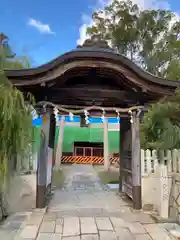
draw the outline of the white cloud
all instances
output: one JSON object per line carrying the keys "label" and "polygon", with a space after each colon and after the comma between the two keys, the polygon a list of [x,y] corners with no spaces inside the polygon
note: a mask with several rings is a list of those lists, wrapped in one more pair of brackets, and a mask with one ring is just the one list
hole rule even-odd
{"label": "white cloud", "polygon": [[77,40],[77,45],[82,45],[86,38],[87,38],[86,33],[86,29],[93,24],[93,22],[90,16],[89,16],[85,14],[83,14],[82,17],[82,21],[83,23],[79,29],[80,38]]}
{"label": "white cloud", "polygon": [[54,34],[52,35],[56,34],[53,32],[48,24],[44,24],[37,20],[32,18],[31,17],[28,21],[28,25],[29,25],[37,29],[39,32],[47,34]]}
{"label": "white cloud", "polygon": [[[77,45],[82,45],[85,40],[87,39],[86,30],[89,27],[93,24],[93,20],[92,20],[91,16],[89,16],[86,14],[82,14],[81,18],[83,23],[79,29],[80,38],[77,41]],[[95,5],[93,10],[96,11],[96,10],[104,8],[105,6],[112,2],[112,0],[97,0],[97,4]]]}
{"label": "white cloud", "polygon": [[[132,0],[133,3],[138,5],[140,9],[148,9],[152,8],[165,9],[170,9],[170,4],[165,0]],[[81,44],[80,45],[89,37],[86,34],[86,28],[92,26],[93,22],[90,16],[83,14],[82,17],[82,21],[83,23],[79,29],[79,34],[80,36],[78,40],[77,39],[77,44]],[[96,11],[99,9],[102,9],[109,4],[112,3],[113,0],[97,0],[97,3],[93,10]],[[179,18],[179,16],[176,12],[176,18]],[[120,1],[122,0],[117,0]]]}

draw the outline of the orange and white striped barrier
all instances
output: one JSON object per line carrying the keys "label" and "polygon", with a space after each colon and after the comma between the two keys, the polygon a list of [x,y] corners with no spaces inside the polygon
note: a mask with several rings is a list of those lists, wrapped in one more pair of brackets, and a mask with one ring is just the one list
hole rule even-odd
{"label": "orange and white striped barrier", "polygon": [[[104,163],[104,157],[90,156],[62,156],[61,161],[61,163],[68,163],[85,164],[98,164],[100,165]],[[111,157],[110,159],[110,163],[114,163],[119,161],[119,157]]]}

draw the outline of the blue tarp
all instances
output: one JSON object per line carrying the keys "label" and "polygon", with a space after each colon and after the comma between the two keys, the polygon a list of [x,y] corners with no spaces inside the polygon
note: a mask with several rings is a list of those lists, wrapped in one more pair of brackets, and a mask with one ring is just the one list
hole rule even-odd
{"label": "blue tarp", "polygon": [[[41,126],[42,122],[42,117],[40,117],[32,121],[33,126]],[[71,120],[69,116],[66,116],[65,119],[66,122],[78,122],[76,123],[80,122],[80,117],[73,117],[73,120]],[[102,119],[100,118],[89,118],[89,122],[92,123],[102,123]],[[108,118],[108,123],[118,123],[118,119],[116,118]],[[61,118],[62,117],[59,117],[59,122]]]}

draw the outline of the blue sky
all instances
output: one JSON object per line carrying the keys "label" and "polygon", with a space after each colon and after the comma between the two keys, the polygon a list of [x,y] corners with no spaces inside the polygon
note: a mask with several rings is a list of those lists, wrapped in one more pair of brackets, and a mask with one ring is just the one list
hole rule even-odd
{"label": "blue sky", "polygon": [[[16,53],[20,55],[26,54],[31,57],[35,65],[39,65],[51,60],[57,56],[76,47],[78,38],[82,42],[85,36],[85,29],[88,24],[90,24],[90,16],[95,9],[100,8],[112,0],[50,0],[52,1],[36,0],[27,1],[19,0],[1,0],[0,9],[0,32],[2,32],[9,36],[11,46]],[[169,8],[173,11],[180,12],[180,1],[178,0],[161,1],[147,0],[132,0],[137,3],[142,7],[161,6]]]}

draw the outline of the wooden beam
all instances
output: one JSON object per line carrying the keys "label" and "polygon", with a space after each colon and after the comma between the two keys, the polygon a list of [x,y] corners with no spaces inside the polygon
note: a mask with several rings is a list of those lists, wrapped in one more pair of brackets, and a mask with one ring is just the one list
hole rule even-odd
{"label": "wooden beam", "polygon": [[[109,98],[109,99],[91,98],[84,98],[80,97],[74,98],[66,98],[66,100],[65,97],[63,99],[59,99],[53,98],[55,99],[46,98],[45,100],[53,103],[59,105],[71,105],[75,107],[77,105],[91,106],[93,105],[105,107],[114,107],[119,106],[117,107],[124,106],[124,107],[127,105],[140,105],[139,103],[131,101],[125,100],[127,99],[121,100],[120,99],[118,104],[117,105],[117,101],[114,100]],[[40,100],[36,99],[38,100],[36,101],[42,101]]]}
{"label": "wooden beam", "polygon": [[146,97],[146,101],[148,96],[144,96],[144,92],[143,94],[138,92],[127,92],[123,90],[119,91],[115,90],[100,89],[68,88],[62,88],[60,89],[43,89],[36,92],[34,94],[36,101],[39,101],[46,100],[56,104],[71,105],[95,105],[110,106],[114,106],[118,105],[119,107],[119,103],[123,103],[130,105],[136,105],[140,104],[138,102],[144,103]]}
{"label": "wooden beam", "polygon": [[53,96],[57,96],[59,97],[65,95],[66,97],[69,96],[74,97],[78,96],[85,97],[89,97],[93,98],[94,97],[103,98],[107,98],[111,97],[119,99],[123,99],[127,93],[126,91],[119,90],[115,90],[103,89],[103,85],[102,88],[57,88],[49,89],[50,94],[53,98]]}
{"label": "wooden beam", "polygon": [[133,208],[139,210],[142,208],[142,203],[141,184],[141,157],[140,138],[140,120],[137,112],[133,112],[132,119],[131,127],[132,135],[132,188],[133,204]]}
{"label": "wooden beam", "polygon": [[120,129],[119,133],[120,141],[120,149],[119,147],[120,155],[120,160],[119,175],[119,190],[122,194],[123,188],[123,177],[124,171],[123,172],[124,161],[123,163],[124,159],[124,154],[123,156],[124,151],[123,146],[125,139],[125,134],[127,122],[126,124],[127,120],[128,122],[128,117],[126,118],[122,118],[120,124]]}

